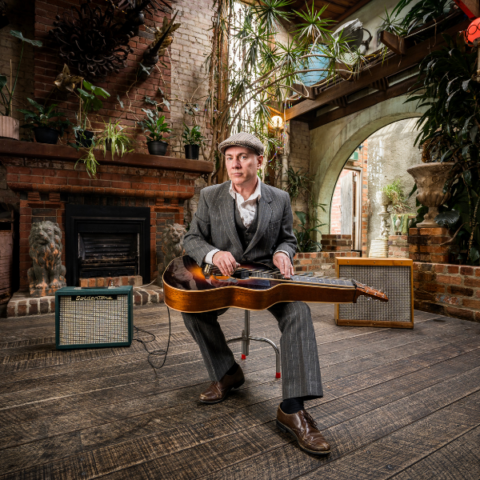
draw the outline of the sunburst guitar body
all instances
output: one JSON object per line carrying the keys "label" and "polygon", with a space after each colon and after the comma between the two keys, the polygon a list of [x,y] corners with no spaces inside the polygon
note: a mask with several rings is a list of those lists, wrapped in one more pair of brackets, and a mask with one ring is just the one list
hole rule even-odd
{"label": "sunburst guitar body", "polygon": [[164,300],[167,306],[175,310],[188,313],[197,313],[233,307],[249,310],[264,310],[277,303],[298,301],[322,303],[356,303],[357,298],[362,295],[381,301],[389,301],[384,293],[350,279],[325,277],[317,277],[307,274],[294,275],[289,279],[285,279],[277,269],[272,269],[265,265],[257,263],[241,264],[230,277],[223,276],[216,266],[208,265],[200,266],[189,256],[174,258],[163,274]]}

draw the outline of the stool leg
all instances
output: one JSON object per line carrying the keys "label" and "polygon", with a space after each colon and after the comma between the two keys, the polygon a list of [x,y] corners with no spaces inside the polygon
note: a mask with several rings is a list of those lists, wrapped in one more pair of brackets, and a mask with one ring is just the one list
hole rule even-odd
{"label": "stool leg", "polygon": [[267,343],[272,346],[275,352],[276,360],[276,371],[275,378],[281,378],[280,359],[280,353],[278,348],[275,343],[268,339],[267,338],[251,336],[250,333],[250,311],[245,310],[245,320],[244,329],[241,337],[235,337],[227,340],[227,344],[240,341],[242,342],[242,350],[241,359],[244,361],[249,353],[249,346],[251,341],[258,341]]}
{"label": "stool leg", "polygon": [[250,312],[249,310],[245,310],[245,316],[244,329],[242,333],[242,352],[241,359],[244,361],[249,354],[250,336]]}

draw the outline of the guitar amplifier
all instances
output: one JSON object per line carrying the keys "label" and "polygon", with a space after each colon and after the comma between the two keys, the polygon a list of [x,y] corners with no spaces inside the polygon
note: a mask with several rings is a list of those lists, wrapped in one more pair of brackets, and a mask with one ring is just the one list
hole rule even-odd
{"label": "guitar amplifier", "polygon": [[413,261],[406,258],[396,259],[362,258],[344,257],[336,259],[336,269],[337,277],[347,277],[384,292],[388,296],[389,302],[370,301],[364,296],[358,298],[357,303],[335,305],[335,311],[336,325],[385,327],[402,328],[414,328],[413,275]]}
{"label": "guitar amplifier", "polygon": [[109,288],[94,288],[66,287],[58,290],[55,295],[56,306],[55,310],[56,348],[62,349],[131,346],[133,332],[133,286],[128,286]]}

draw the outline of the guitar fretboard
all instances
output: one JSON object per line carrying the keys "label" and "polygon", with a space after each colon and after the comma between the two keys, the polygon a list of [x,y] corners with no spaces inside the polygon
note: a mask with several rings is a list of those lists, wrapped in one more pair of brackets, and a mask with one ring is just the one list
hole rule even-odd
{"label": "guitar fretboard", "polygon": [[[248,278],[253,279],[257,278],[275,280],[280,280],[295,283],[303,283],[319,285],[324,285],[344,287],[355,287],[355,284],[352,280],[344,278],[335,278],[324,276],[316,276],[311,273],[305,273],[294,275],[289,279],[284,278],[278,269],[264,270],[253,270],[239,267],[235,271],[232,277],[245,279]],[[214,266],[210,269],[210,274],[215,275],[222,275],[218,267]]]}

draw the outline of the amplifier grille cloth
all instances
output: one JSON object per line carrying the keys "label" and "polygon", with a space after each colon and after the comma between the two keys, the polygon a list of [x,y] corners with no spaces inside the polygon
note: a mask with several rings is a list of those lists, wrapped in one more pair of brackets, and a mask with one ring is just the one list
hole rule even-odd
{"label": "amplifier grille cloth", "polygon": [[59,345],[95,344],[128,342],[128,295],[118,295],[116,300],[76,301],[72,301],[70,296],[60,296]]}
{"label": "amplifier grille cloth", "polygon": [[364,296],[359,297],[356,304],[339,304],[339,319],[377,321],[386,321],[411,322],[411,282],[410,275],[411,269],[408,267],[382,266],[368,265],[363,266],[355,265],[340,265],[339,270],[340,276],[354,279],[368,286],[384,291],[389,298],[389,302],[370,301]]}

